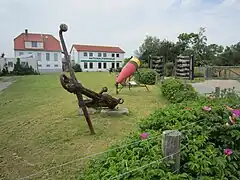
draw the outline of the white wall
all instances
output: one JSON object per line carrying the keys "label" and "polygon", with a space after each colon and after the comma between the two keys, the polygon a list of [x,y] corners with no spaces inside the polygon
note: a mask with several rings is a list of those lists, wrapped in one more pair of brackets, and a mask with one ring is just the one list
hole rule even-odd
{"label": "white wall", "polygon": [[[15,51],[15,57],[17,57],[32,54],[35,59],[37,60],[38,64],[38,68],[40,72],[61,72],[62,70],[62,53],[60,52],[35,51]],[[47,60],[47,55],[45,54],[49,54],[49,60]],[[55,60],[55,53],[56,55],[57,53],[56,57],[57,56]]]}
{"label": "white wall", "polygon": [[[120,68],[121,67],[122,67],[124,59],[124,53],[115,53],[103,52],[77,52],[75,48],[73,48],[70,53],[71,55],[71,60],[72,60],[76,61],[74,62],[80,64],[83,71],[107,71],[112,67],[112,63],[114,63],[114,67],[115,69],[118,63]],[[84,62],[82,61],[89,61],[85,63],[89,64],[88,65],[88,68],[84,68]],[[93,64],[93,68],[90,68],[90,64],[91,60]],[[101,63],[101,69],[98,68],[98,63]],[[105,61],[107,66],[105,69],[103,65]],[[101,53],[101,57],[98,57],[98,53]],[[106,57],[103,57],[103,53],[106,53]],[[84,53],[87,53],[87,56],[84,56]],[[92,53],[92,56],[90,56],[90,53]],[[112,54],[114,54],[114,57],[112,57]],[[117,54],[119,55],[119,57],[115,57],[117,56]]]}

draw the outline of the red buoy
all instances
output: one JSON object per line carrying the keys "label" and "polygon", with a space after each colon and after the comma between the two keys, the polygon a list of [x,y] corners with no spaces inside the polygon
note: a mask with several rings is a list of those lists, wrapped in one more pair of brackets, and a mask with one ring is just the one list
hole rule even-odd
{"label": "red buoy", "polygon": [[120,84],[124,82],[128,78],[136,72],[136,71],[140,65],[140,60],[138,58],[134,57],[132,58],[131,59],[125,66],[124,66],[116,80],[117,85],[118,84],[120,83]]}

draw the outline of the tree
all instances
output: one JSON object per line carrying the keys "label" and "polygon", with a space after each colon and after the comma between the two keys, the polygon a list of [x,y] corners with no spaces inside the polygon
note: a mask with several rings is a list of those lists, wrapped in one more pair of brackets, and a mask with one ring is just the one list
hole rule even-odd
{"label": "tree", "polygon": [[146,36],[142,44],[139,49],[134,52],[139,57],[146,63],[148,62],[149,55],[156,56],[154,55],[163,56],[166,61],[166,63],[170,62],[175,63],[175,60],[178,55],[185,55],[187,56],[194,55],[195,59],[195,66],[215,65],[222,66],[233,66],[240,65],[240,42],[229,46],[223,47],[222,45],[214,44],[208,44],[206,34],[205,36],[206,29],[201,26],[198,32],[185,33],[185,32],[178,34],[178,41],[175,43],[171,41],[165,40],[161,40],[155,36]]}
{"label": "tree", "polygon": [[139,48],[139,50],[137,50],[137,54],[139,54],[142,56],[140,57],[145,63],[149,63],[148,62],[149,55],[156,56],[162,56],[164,57],[166,61],[173,62],[176,57],[176,56],[180,54],[180,49],[175,43],[164,39],[165,40],[161,40],[155,36],[146,36],[146,37],[143,43]]}

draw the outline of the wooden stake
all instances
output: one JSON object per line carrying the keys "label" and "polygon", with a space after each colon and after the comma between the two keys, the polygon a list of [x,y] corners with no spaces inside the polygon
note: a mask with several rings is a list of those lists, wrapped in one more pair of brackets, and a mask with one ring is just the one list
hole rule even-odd
{"label": "wooden stake", "polygon": [[165,159],[164,160],[165,164],[166,163],[170,161],[174,161],[174,163],[172,166],[172,171],[178,173],[180,168],[180,146],[181,136],[181,132],[180,132],[176,130],[167,130],[163,132],[162,147],[163,155]]}
{"label": "wooden stake", "polygon": [[218,97],[219,99],[220,95],[220,87],[215,87],[215,93],[216,97]]}

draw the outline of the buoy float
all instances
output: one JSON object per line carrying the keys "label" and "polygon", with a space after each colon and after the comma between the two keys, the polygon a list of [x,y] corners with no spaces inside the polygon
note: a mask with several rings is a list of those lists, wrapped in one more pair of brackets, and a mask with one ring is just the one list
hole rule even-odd
{"label": "buoy float", "polygon": [[132,57],[130,60],[122,69],[116,80],[116,84],[121,84],[125,82],[127,78],[128,78],[136,72],[139,67],[141,63],[141,61],[136,57]]}

